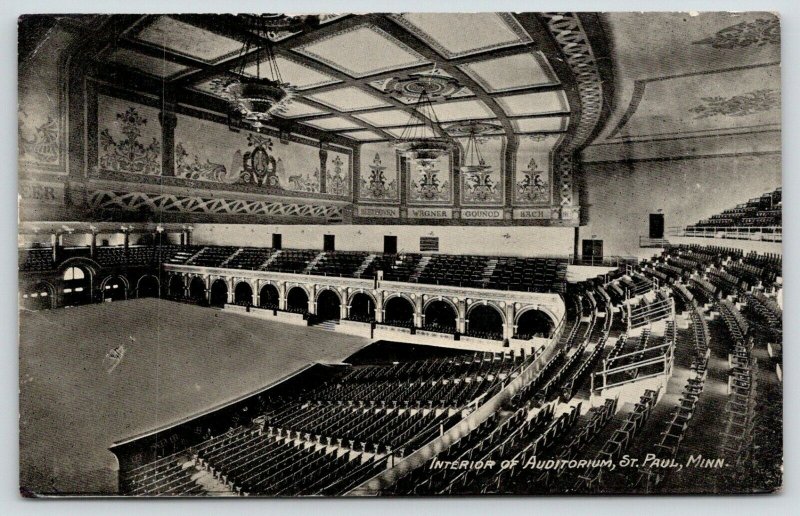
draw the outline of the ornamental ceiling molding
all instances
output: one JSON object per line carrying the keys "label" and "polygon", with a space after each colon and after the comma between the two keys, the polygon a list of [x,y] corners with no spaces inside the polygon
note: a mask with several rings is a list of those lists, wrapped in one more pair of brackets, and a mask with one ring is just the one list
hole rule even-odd
{"label": "ornamental ceiling molding", "polygon": [[541,13],[540,16],[545,20],[547,28],[555,40],[574,76],[576,88],[580,99],[580,116],[573,131],[567,137],[561,150],[567,152],[579,151],[586,143],[600,120],[603,104],[603,90],[602,81],[595,57],[588,37],[576,13]]}

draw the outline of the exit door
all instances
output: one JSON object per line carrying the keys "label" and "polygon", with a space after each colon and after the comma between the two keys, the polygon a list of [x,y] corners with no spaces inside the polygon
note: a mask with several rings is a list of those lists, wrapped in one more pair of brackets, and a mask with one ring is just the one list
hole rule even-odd
{"label": "exit door", "polygon": [[582,258],[585,262],[587,260],[593,262],[602,262],[603,256],[603,241],[601,240],[584,239],[582,242]]}
{"label": "exit door", "polygon": [[664,235],[664,214],[658,213],[654,214],[649,214],[649,238],[654,239],[663,239]]}

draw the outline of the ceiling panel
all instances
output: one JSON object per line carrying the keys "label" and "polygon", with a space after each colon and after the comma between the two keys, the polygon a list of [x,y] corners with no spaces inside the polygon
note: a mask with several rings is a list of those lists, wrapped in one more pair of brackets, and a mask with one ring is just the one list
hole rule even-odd
{"label": "ceiling panel", "polygon": [[186,23],[177,20],[168,16],[160,16],[151,24],[136,35],[136,39],[158,47],[162,47],[177,53],[207,62],[215,62],[225,57],[233,55],[241,51],[243,45],[239,42]]}
{"label": "ceiling panel", "polygon": [[471,54],[530,42],[531,38],[510,13],[404,13],[392,16],[392,19],[421,39],[443,56],[449,59]]}
{"label": "ceiling panel", "polygon": [[421,65],[428,62],[425,58],[385,32],[376,27],[364,25],[352,28],[302,46],[296,47],[294,51],[321,62],[356,78],[367,76],[385,71]]}
{"label": "ceiling panel", "polygon": [[561,113],[569,111],[569,106],[566,96],[563,91],[549,91],[547,92],[538,92],[498,97],[495,97],[495,101],[500,105],[507,115],[512,116],[534,115],[538,114]]}
{"label": "ceiling panel", "polygon": [[356,87],[345,87],[306,96],[307,98],[341,111],[354,111],[388,106],[391,105],[377,97],[367,93]]}
{"label": "ceiling panel", "polygon": [[494,113],[482,101],[475,99],[476,100],[455,101],[433,104],[432,109],[440,121],[444,122],[460,120],[494,118]]}
{"label": "ceiling panel", "polygon": [[[405,111],[398,109],[388,109],[390,110],[385,110],[356,114],[354,116],[374,126],[381,127],[401,126],[407,124],[412,115]],[[416,123],[422,122],[414,116]]]}
{"label": "ceiling panel", "polygon": [[366,130],[360,131],[352,131],[340,133],[341,135],[361,141],[367,141],[380,140],[385,139],[384,136],[372,131]]}
{"label": "ceiling panel", "polygon": [[190,68],[176,63],[136,52],[128,49],[119,48],[109,55],[109,61],[136,69],[160,78],[169,77],[189,70]]}
{"label": "ceiling panel", "polygon": [[328,114],[328,112],[319,108],[310,105],[294,99],[287,107],[285,110],[280,116],[286,118],[295,118],[314,115]]}
{"label": "ceiling panel", "polygon": [[[413,128],[408,132],[415,137],[430,137],[439,136],[428,126],[420,125],[418,126],[413,126]],[[404,127],[399,127],[397,128],[385,129],[386,132],[397,138],[400,138],[404,130]]]}
{"label": "ceiling panel", "polygon": [[[318,71],[282,56],[276,56],[276,63],[283,81],[288,83],[300,90],[332,84],[340,82],[339,80],[327,74]],[[258,75],[258,68],[255,63],[244,69],[244,73],[254,77]],[[260,76],[272,78],[267,64],[261,63]]]}
{"label": "ceiling panel", "polygon": [[569,117],[565,116],[555,116],[553,117],[542,117],[514,119],[511,122],[515,133],[548,132],[555,132],[567,130]]}
{"label": "ceiling panel", "polygon": [[326,130],[331,130],[352,129],[361,128],[361,126],[355,122],[343,117],[331,116],[332,117],[320,118],[302,122],[302,123]]}
{"label": "ceiling panel", "polygon": [[476,62],[458,66],[469,75],[489,93],[509,91],[517,89],[535,86],[553,85],[559,83],[558,79],[544,56],[541,52],[519,54]]}

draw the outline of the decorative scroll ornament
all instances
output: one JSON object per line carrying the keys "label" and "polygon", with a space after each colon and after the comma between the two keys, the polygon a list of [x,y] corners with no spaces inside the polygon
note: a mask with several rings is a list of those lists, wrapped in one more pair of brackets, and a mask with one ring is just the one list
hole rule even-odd
{"label": "decorative scroll ornament", "polygon": [[35,133],[32,138],[26,137],[24,129],[24,121],[20,119],[18,134],[18,150],[20,159],[31,156],[37,161],[41,162],[50,163],[57,161],[59,153],[58,138],[58,123],[49,115],[47,121],[35,128]]}
{"label": "decorative scroll ornament", "polygon": [[419,181],[411,181],[411,199],[417,201],[437,201],[448,200],[450,195],[450,185],[448,180],[441,182],[438,177],[440,170],[436,170],[436,161],[423,160],[425,161],[418,162],[420,171]]}
{"label": "decorative scroll ornament", "polygon": [[272,150],[272,139],[251,133],[248,136],[248,146],[254,149],[245,153],[243,159],[243,169],[241,173],[241,182],[248,184],[255,184],[261,186],[265,186],[280,187],[280,182],[278,172],[278,164],[274,156],[269,154]]}
{"label": "decorative scroll ornament", "polygon": [[399,100],[410,100],[416,102],[421,96],[425,92],[431,101],[436,102],[445,100],[460,90],[462,86],[455,78],[445,75],[440,72],[415,73],[404,77],[396,77],[392,78],[386,83],[384,91],[393,97]]}
{"label": "decorative scroll ornament", "polygon": [[516,183],[517,191],[517,199],[520,201],[533,203],[544,202],[549,202],[548,195],[548,183],[542,171],[538,170],[538,165],[532,157],[523,173],[524,178]]}
{"label": "decorative scroll ornament", "polygon": [[342,166],[344,163],[340,156],[336,156],[331,162],[333,165],[333,170],[328,171],[326,179],[326,183],[327,193],[343,196],[349,194],[349,190],[347,182],[347,174],[343,171]]}
{"label": "decorative scroll ornament", "polygon": [[769,19],[758,19],[754,21],[744,21],[721,30],[717,31],[715,35],[705,39],[693,42],[693,44],[709,45],[714,48],[721,49],[729,49],[746,48],[751,46],[780,45],[780,23],[778,18],[771,18]]}
{"label": "decorative scroll ornament", "polygon": [[377,152],[371,165],[369,165],[370,171],[369,181],[362,179],[361,194],[362,198],[381,199],[397,199],[397,184],[395,179],[387,183],[384,172],[387,167],[382,165],[382,160]]}
{"label": "decorative scroll ornament", "polygon": [[719,97],[704,97],[700,99],[705,103],[688,110],[693,113],[697,113],[696,119],[701,119],[720,115],[737,117],[750,115],[775,109],[779,104],[779,93],[772,89],[761,89],[727,98]]}
{"label": "decorative scroll ornament", "polygon": [[116,141],[106,127],[99,135],[100,146],[102,153],[99,160],[102,169],[152,175],[159,175],[161,170],[160,155],[160,144],[155,138],[146,146],[138,140],[141,135],[141,128],[147,124],[147,120],[140,115],[134,107],[130,107],[123,113],[118,113],[115,118],[122,123],[122,133],[125,137],[122,141]]}
{"label": "decorative scroll ornament", "polygon": [[189,155],[182,143],[178,142],[175,148],[175,167],[177,176],[189,179],[227,183],[234,183],[240,180],[240,174],[229,173],[225,165],[211,162],[207,158],[205,162],[201,162],[198,156],[194,155],[192,160],[189,159]]}

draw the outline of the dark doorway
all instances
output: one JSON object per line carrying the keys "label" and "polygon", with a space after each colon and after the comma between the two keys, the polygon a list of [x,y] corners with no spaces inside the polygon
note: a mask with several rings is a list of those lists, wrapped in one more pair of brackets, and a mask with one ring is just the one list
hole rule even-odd
{"label": "dark doorway", "polygon": [[317,299],[317,317],[321,320],[339,320],[341,313],[341,303],[337,294],[331,290],[324,290],[319,295]]}
{"label": "dark doorway", "polygon": [[277,250],[282,249],[282,234],[274,233],[272,235],[272,248],[276,249]]}
{"label": "dark doorway", "polygon": [[154,276],[146,275],[139,278],[136,295],[138,298],[155,297],[159,297],[159,284],[158,279]]}
{"label": "dark doorway", "polygon": [[206,288],[205,283],[203,279],[199,277],[195,277],[190,281],[189,295],[191,299],[200,304],[205,304],[206,298]]}
{"label": "dark doorway", "polygon": [[425,317],[424,321],[423,328],[434,331],[452,333],[456,332],[456,319],[457,315],[451,305],[443,301],[436,300],[429,303],[425,309],[424,313]]}
{"label": "dark doorway", "polygon": [[169,298],[176,299],[180,299],[184,297],[184,289],[183,278],[178,275],[172,275],[169,280],[167,293]]}
{"label": "dark doorway", "polygon": [[279,293],[276,287],[270,284],[266,284],[261,288],[260,295],[259,303],[262,308],[277,309],[279,305]]}
{"label": "dark doorway", "polygon": [[52,308],[54,290],[50,286],[44,283],[41,283],[33,287],[27,289],[23,292],[22,297],[21,304],[24,309],[36,311]]}
{"label": "dark doorway", "polygon": [[389,325],[412,328],[414,320],[414,307],[407,299],[398,296],[389,299],[384,306],[384,322]]}
{"label": "dark doorway", "polygon": [[603,240],[588,240],[584,239],[582,242],[582,259],[585,261],[598,262],[602,262],[603,256]]}
{"label": "dark doorway", "polygon": [[227,302],[228,289],[227,285],[224,280],[219,279],[214,281],[211,287],[210,298],[210,305],[217,307],[223,307]]}
{"label": "dark doorway", "polygon": [[384,236],[384,254],[397,254],[397,236]]}
{"label": "dark doorway", "polygon": [[349,312],[349,319],[365,322],[371,322],[375,320],[375,305],[372,299],[369,295],[362,293],[356,293],[351,300]]}
{"label": "dark doorway", "polygon": [[246,306],[251,306],[253,303],[253,292],[251,286],[246,282],[241,282],[236,285],[234,293],[234,300],[235,304]]}
{"label": "dark doorway", "polygon": [[103,283],[101,292],[103,301],[117,301],[127,299],[126,285],[120,276],[109,276]]}
{"label": "dark doorway", "polygon": [[294,287],[287,293],[287,311],[298,313],[306,313],[308,310],[308,297],[304,289],[298,287]]}
{"label": "dark doorway", "polygon": [[324,235],[324,246],[323,250],[327,252],[330,252],[335,251],[335,235]]}
{"label": "dark doorway", "polygon": [[517,321],[516,337],[520,339],[530,339],[533,337],[539,337],[548,338],[552,336],[553,328],[553,323],[549,316],[540,310],[532,309],[524,312],[520,315]]}
{"label": "dark doorway", "polygon": [[501,340],[503,335],[503,321],[502,316],[494,306],[490,305],[478,305],[470,311],[467,323],[467,334],[473,336],[486,339]]}
{"label": "dark doorway", "polygon": [[663,239],[664,235],[664,215],[660,213],[649,214],[649,238],[654,239]]}

